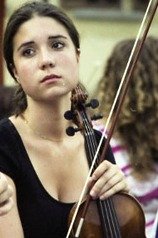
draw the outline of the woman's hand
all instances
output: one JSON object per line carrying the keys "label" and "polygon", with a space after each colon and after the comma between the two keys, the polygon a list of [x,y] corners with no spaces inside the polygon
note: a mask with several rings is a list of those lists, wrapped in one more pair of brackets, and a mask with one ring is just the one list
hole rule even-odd
{"label": "woman's hand", "polygon": [[124,177],[123,173],[116,164],[113,164],[108,161],[105,160],[99,165],[92,175],[92,176],[90,179],[90,183],[94,184],[91,189],[90,191],[90,195],[95,199],[95,198],[99,198],[102,200],[103,200],[118,192],[122,191],[127,192],[129,191],[128,188],[125,177]]}
{"label": "woman's hand", "polygon": [[8,213],[11,209],[13,206],[13,198],[12,200],[13,191],[12,187],[9,185],[6,177],[4,174],[0,173],[0,216],[1,216]]}

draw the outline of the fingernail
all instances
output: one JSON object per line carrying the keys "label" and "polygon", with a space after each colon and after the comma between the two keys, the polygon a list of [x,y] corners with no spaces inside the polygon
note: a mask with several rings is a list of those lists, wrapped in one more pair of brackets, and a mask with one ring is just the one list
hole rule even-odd
{"label": "fingernail", "polygon": [[101,199],[99,200],[104,200],[108,197],[106,195],[98,197]]}
{"label": "fingernail", "polygon": [[93,199],[97,198],[97,197],[96,193],[92,190],[90,193],[91,197],[95,198]]}
{"label": "fingernail", "polygon": [[104,196],[100,196],[100,200],[104,200],[106,198]]}

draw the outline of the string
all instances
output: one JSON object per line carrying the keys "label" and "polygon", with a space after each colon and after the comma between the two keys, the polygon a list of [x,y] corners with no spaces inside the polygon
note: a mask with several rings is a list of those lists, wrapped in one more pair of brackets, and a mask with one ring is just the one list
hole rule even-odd
{"label": "string", "polygon": [[[105,231],[104,230],[105,235],[109,234],[108,237],[116,238],[120,238],[120,232],[117,218],[115,212],[113,204],[111,199],[109,198],[103,201],[97,200],[101,209],[99,209],[99,212],[101,212],[101,217],[103,220],[102,224],[103,224]],[[84,126],[86,132],[85,135],[85,139],[87,143],[88,150],[90,154],[91,159],[90,163],[93,160],[94,156],[97,146],[97,144],[94,132],[92,127],[89,125],[87,117],[85,112],[83,112],[82,115]],[[96,161],[96,163],[94,167],[98,167],[99,161]]]}
{"label": "string", "polygon": [[[94,166],[100,150],[106,132],[112,116],[113,112],[119,96],[124,81],[126,76],[133,57],[135,51],[138,44],[138,41],[142,32],[142,30],[144,26],[146,20],[151,6],[153,0],[150,0],[140,27],[136,38],[135,43],[131,52],[126,68],[123,76],[121,80],[120,86],[117,93],[110,111],[105,127],[97,149],[92,163],[87,177],[82,191],[73,216],[67,233],[66,238],[68,238],[69,237],[75,221],[78,211],[84,196],[85,196],[87,189],[88,184],[90,176],[91,176]],[[79,224],[78,228],[80,231],[83,223],[83,219],[81,219]]]}

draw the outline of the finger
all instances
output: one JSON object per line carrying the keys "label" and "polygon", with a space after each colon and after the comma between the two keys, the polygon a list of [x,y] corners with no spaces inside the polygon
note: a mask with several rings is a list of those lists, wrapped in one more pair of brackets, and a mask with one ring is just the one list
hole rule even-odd
{"label": "finger", "polygon": [[4,191],[0,194],[0,208],[2,206],[4,202],[10,198],[13,194],[13,191],[11,186],[9,185],[8,185],[6,190]]}
{"label": "finger", "polygon": [[95,180],[99,179],[105,172],[106,171],[110,168],[112,164],[108,161],[104,160],[95,170],[92,175],[92,179]]}
{"label": "finger", "polygon": [[104,192],[108,190],[113,186],[115,186],[113,185],[117,183],[115,182],[119,182],[117,181],[122,179],[118,177],[121,175],[117,175],[115,170],[111,169],[106,171],[104,172],[106,173],[102,174],[102,175],[95,183],[90,192],[90,194],[93,198],[97,198],[98,197],[103,193],[103,188],[104,190]]}
{"label": "finger", "polygon": [[6,178],[1,172],[0,175],[0,194],[4,192],[6,189],[7,191],[8,185],[8,183]]}
{"label": "finger", "polygon": [[14,199],[10,198],[2,204],[4,205],[0,207],[0,216],[7,214],[12,208],[14,204],[13,200]]}
{"label": "finger", "polygon": [[100,192],[100,194],[101,196],[103,192],[104,193],[109,190],[109,189],[113,187],[122,181],[125,185],[125,179],[124,175],[122,171],[109,171],[109,173],[108,173],[103,176],[106,182],[107,183],[103,184],[102,189]]}
{"label": "finger", "polygon": [[99,198],[101,199],[99,200],[104,200],[109,197],[121,191],[124,191],[127,187],[127,183],[126,185],[125,181],[121,181],[115,185],[108,190],[106,190],[106,192],[102,194]]}

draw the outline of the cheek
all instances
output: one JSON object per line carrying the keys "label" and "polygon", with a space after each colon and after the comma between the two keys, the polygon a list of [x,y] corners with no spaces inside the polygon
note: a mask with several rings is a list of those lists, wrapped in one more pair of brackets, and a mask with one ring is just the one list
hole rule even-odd
{"label": "cheek", "polygon": [[17,62],[15,61],[16,74],[19,82],[20,84],[24,84],[22,83],[25,82],[27,83],[28,81],[32,81],[28,79],[32,78],[35,71],[32,63],[26,62]]}
{"label": "cheek", "polygon": [[22,62],[17,64],[15,63],[17,66],[16,69],[17,79],[19,83],[20,83],[22,87],[25,92],[25,93],[29,94],[29,92],[31,92],[33,90],[34,86],[34,82],[33,77],[35,70],[33,70],[33,64],[31,64],[27,62],[27,63]]}
{"label": "cheek", "polygon": [[60,58],[62,67],[64,71],[65,75],[67,78],[68,79],[73,83],[74,82],[78,82],[79,76],[79,63],[75,54],[72,58],[72,53],[71,55],[65,56],[64,56]]}
{"label": "cheek", "polygon": [[18,67],[16,67],[18,76],[22,79],[30,75],[32,75],[33,70],[32,69],[32,64],[31,64],[28,62],[24,63],[22,63],[18,64]]}

